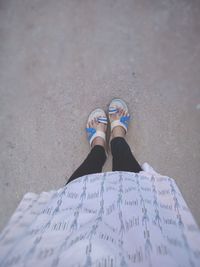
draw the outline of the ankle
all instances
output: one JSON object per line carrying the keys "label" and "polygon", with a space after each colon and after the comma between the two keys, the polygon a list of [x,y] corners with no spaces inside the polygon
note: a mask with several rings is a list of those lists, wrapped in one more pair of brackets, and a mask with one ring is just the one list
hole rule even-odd
{"label": "ankle", "polygon": [[112,139],[116,137],[123,137],[124,138],[126,133],[123,127],[119,126],[115,127],[112,131]]}
{"label": "ankle", "polygon": [[105,148],[103,149],[106,149],[105,140],[104,139],[100,137],[96,137],[93,141],[91,146],[92,148],[96,145],[100,145],[101,146]]}

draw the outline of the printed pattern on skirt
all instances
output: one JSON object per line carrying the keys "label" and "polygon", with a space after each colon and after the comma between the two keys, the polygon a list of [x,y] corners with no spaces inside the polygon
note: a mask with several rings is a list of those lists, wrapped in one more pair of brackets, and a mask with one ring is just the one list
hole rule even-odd
{"label": "printed pattern on skirt", "polygon": [[124,267],[147,267],[151,266],[176,267],[200,266],[200,231],[174,180],[166,176],[144,172],[137,173],[125,172],[107,172],[83,176],[56,191],[42,192],[41,194],[27,193],[23,198],[18,207],[0,236],[0,267],[16,266],[59,267],[67,266],[72,267],[84,266],[107,267],[119,266]]}

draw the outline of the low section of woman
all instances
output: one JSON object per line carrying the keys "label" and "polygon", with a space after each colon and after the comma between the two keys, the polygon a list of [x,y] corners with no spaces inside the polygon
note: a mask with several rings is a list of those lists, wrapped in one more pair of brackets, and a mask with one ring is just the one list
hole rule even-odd
{"label": "low section of woman", "polygon": [[[120,99],[114,99],[110,104],[108,112],[111,126],[111,139],[110,143],[113,160],[113,164],[112,171],[125,171],[138,173],[142,170],[139,164],[133,155],[129,146],[124,138],[128,128],[128,124],[130,117],[126,103]],[[101,172],[107,157],[106,154],[106,141],[107,119],[106,115],[104,111],[100,109],[95,109],[89,116],[86,130],[88,134],[88,139],[92,148],[89,154],[85,160],[81,165],[72,175],[69,179],[67,183],[68,183],[75,179],[84,175]]]}
{"label": "low section of woman", "polygon": [[[91,150],[87,157],[79,167],[68,180],[66,185],[58,190],[38,194],[28,193],[23,198],[18,207],[0,236],[0,267],[13,266],[42,266],[55,267],[96,266],[100,267],[137,266],[145,267],[150,266],[177,267],[200,266],[200,233],[197,225],[175,182],[172,178],[158,174],[146,163],[141,167],[133,155],[131,150],[125,139],[130,117],[126,103],[120,99],[113,99],[109,106],[108,115],[101,109],[94,110],[89,116],[86,129]],[[111,128],[111,135],[110,146],[113,159],[111,172],[101,172],[107,157],[106,134],[109,124]]]}

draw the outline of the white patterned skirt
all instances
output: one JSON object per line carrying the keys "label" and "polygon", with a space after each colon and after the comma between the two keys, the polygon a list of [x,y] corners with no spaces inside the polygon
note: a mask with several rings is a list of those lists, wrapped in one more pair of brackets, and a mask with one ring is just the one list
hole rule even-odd
{"label": "white patterned skirt", "polygon": [[41,267],[64,267],[93,266],[97,267],[122,266],[139,267],[156,266],[169,267],[177,266],[185,267],[192,266],[200,267],[200,232],[174,180],[168,177],[158,174],[146,164],[147,170],[139,173],[123,172],[109,172],[89,175],[78,178],[56,191],[44,192],[40,194],[28,193],[24,196],[18,207],[0,236],[0,267],[16,266]]}

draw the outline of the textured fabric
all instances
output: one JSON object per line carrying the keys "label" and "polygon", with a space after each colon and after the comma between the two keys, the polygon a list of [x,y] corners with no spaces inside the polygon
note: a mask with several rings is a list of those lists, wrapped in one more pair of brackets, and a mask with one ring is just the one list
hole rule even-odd
{"label": "textured fabric", "polygon": [[27,193],[22,200],[0,237],[0,267],[15,266],[41,267],[102,266],[146,266],[179,267],[200,266],[200,235],[199,230],[174,180],[168,177],[160,175],[152,171],[143,171],[139,173],[125,172],[111,172],[87,175],[74,180],[64,187],[56,191],[44,192],[40,194]]}

